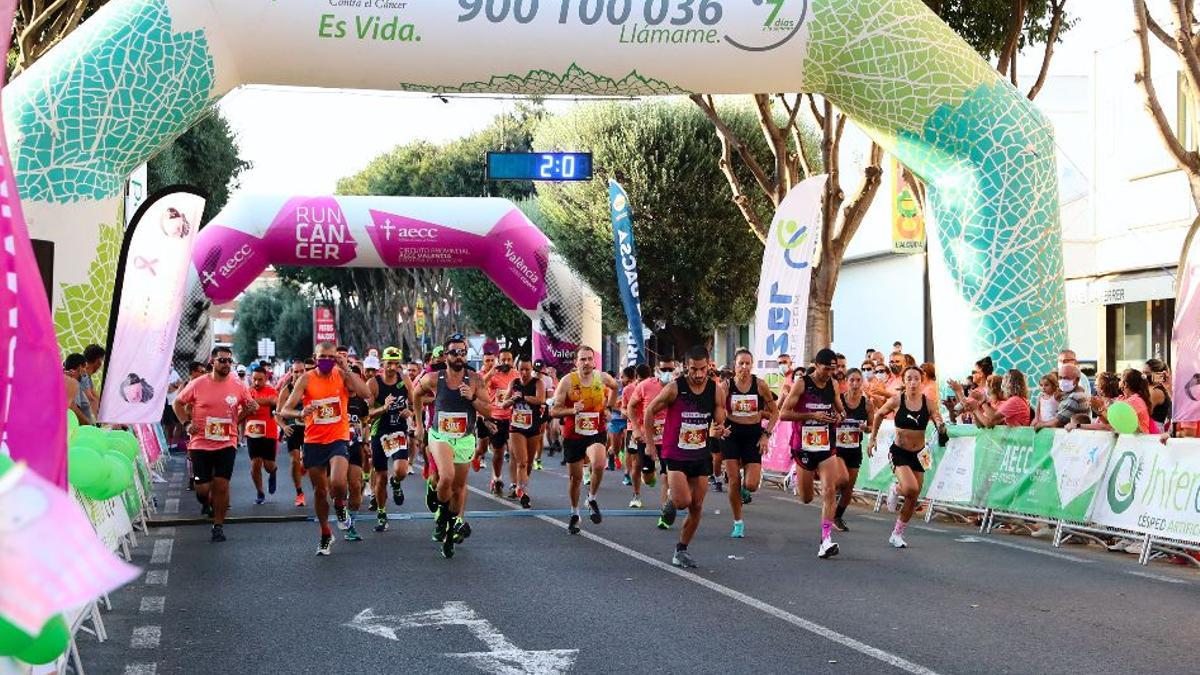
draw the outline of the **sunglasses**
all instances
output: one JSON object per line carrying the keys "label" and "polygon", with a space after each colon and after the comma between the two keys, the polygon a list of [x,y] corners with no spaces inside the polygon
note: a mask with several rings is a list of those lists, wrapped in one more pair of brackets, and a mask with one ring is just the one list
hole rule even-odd
{"label": "sunglasses", "polygon": [[887,374],[888,371],[884,369],[876,369],[874,372],[877,374]]}
{"label": "sunglasses", "polygon": [[451,349],[444,352],[446,355],[453,356],[466,356],[468,350],[462,349]]}
{"label": "sunglasses", "polygon": [[233,358],[226,357],[215,358],[215,362],[222,364],[229,364],[233,363]]}

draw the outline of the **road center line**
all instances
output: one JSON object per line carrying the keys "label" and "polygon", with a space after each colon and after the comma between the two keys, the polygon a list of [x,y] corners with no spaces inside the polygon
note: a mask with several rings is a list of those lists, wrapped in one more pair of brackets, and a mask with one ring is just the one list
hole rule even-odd
{"label": "road center line", "polygon": [[[585,530],[579,535],[615,551],[699,585],[786,622],[796,627],[809,632],[914,675],[937,675],[935,671],[907,660],[899,656],[875,647],[771,605],[734,589],[727,587],[694,573],[683,570]],[[470,491],[511,508],[518,508],[484,491],[468,485]],[[562,529],[567,527],[566,523],[546,516],[537,516],[538,519]]]}
{"label": "road center line", "polygon": [[150,564],[166,564],[170,563],[172,556],[174,539],[158,539],[154,541],[152,555],[150,560]]}
{"label": "road center line", "polygon": [[158,649],[161,639],[161,626],[142,626],[134,629],[131,639],[130,647],[140,649]]}
{"label": "road center line", "polygon": [[1096,561],[1072,555],[1023,545],[1004,541],[989,537],[982,537],[966,536],[955,540],[964,543],[983,543],[1010,548],[1027,552],[1083,564],[1091,564]]}
{"label": "road center line", "polygon": [[1163,575],[1153,573],[1134,570],[1126,570],[1125,573],[1135,576],[1175,584],[1187,584],[1185,580]]}

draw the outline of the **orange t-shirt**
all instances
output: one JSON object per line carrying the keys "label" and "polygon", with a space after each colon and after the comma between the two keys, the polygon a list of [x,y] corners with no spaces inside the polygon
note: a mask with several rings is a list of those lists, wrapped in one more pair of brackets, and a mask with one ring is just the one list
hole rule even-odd
{"label": "orange t-shirt", "polygon": [[245,421],[245,436],[252,438],[263,438],[278,439],[278,429],[273,412],[274,404],[279,395],[276,389],[268,385],[261,389],[249,388],[250,396],[255,399],[266,398],[271,399],[271,404],[259,406],[255,413],[251,414]]}
{"label": "orange t-shirt", "polygon": [[327,444],[339,441],[350,441],[348,406],[349,393],[340,370],[336,369],[327,376],[321,376],[315,371],[309,373],[302,400],[303,406],[315,405],[318,409],[305,417],[305,443]]}
{"label": "orange t-shirt", "polygon": [[513,382],[519,378],[519,373],[514,369],[506,373],[494,369],[486,382],[487,391],[492,407],[490,417],[495,420],[512,420],[512,408],[499,408],[499,404],[503,402],[506,393]]}

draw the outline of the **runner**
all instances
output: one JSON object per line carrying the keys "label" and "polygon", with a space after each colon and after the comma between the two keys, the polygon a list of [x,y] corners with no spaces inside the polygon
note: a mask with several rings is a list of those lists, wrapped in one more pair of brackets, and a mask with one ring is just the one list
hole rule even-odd
{"label": "runner", "polygon": [[[666,530],[672,527],[677,516],[677,510],[669,494],[669,486],[666,477],[666,465],[661,460],[662,441],[666,418],[665,409],[656,414],[651,425],[643,425],[645,407],[656,398],[666,384],[672,381],[675,368],[675,360],[668,356],[660,356],[657,373],[642,380],[630,399],[629,407],[633,409],[635,424],[635,438],[642,467],[642,476],[648,486],[653,487],[658,483],[660,495],[660,515],[656,526],[660,529]],[[661,474],[664,478],[659,484],[657,476]],[[655,465],[657,461],[658,465],[657,471]]]}
{"label": "runner", "polygon": [[268,493],[275,494],[277,486],[277,467],[276,463],[278,426],[275,412],[279,395],[278,391],[267,384],[268,379],[266,370],[259,366],[252,371],[252,381],[251,394],[258,406],[257,410],[247,418],[244,428],[248,453],[251,463],[250,473],[257,492],[256,503],[260,505],[266,501],[263,490],[262,469],[266,469],[268,476]]}
{"label": "runner", "polygon": [[[316,369],[299,377],[281,411],[282,416],[289,419],[304,418],[303,462],[313,489],[313,507],[321,534],[317,555],[330,556],[333,538],[328,521],[330,492],[332,491],[337,522],[340,529],[347,530],[353,527],[352,515],[346,509],[349,445],[350,439],[349,398],[353,393],[365,399],[371,394],[359,376],[350,371],[346,355],[338,353],[334,345],[326,341],[318,344],[315,355]],[[296,409],[302,403],[304,408]]]}
{"label": "runner", "polygon": [[[382,372],[368,382],[371,399],[378,405],[370,410],[373,482],[373,490],[376,496],[376,533],[388,530],[386,490],[390,484],[393,502],[400,507],[404,502],[403,481],[409,473],[412,440],[421,434],[421,425],[412,405],[413,383],[407,372],[401,370],[401,351],[395,347],[388,347],[382,353]],[[393,475],[388,479],[389,463]]]}
{"label": "runner", "polygon": [[414,388],[414,406],[419,407],[424,399],[432,397],[434,405],[433,423],[428,432],[430,454],[437,468],[437,489],[433,498],[436,509],[436,521],[433,539],[442,543],[442,555],[447,558],[454,556],[454,544],[463,542],[470,534],[470,527],[462,517],[465,507],[467,470],[475,454],[477,438],[470,432],[475,428],[476,417],[490,414],[490,406],[483,378],[466,367],[467,344],[461,335],[455,334],[445,343],[447,369],[425,374]]}
{"label": "runner", "polygon": [[[630,468],[622,462],[626,447],[627,423],[622,406],[613,411],[607,425],[607,448],[609,465],[617,469],[624,469],[623,485],[631,485]],[[634,381],[636,371],[634,367],[628,366],[621,371],[618,394],[619,400],[624,401],[624,392]]]}
{"label": "runner", "polygon": [[[562,432],[560,420],[550,415],[550,405],[553,401],[548,401],[543,410],[543,419],[545,426],[545,443],[549,448],[549,456],[553,457],[557,453],[562,452]],[[552,366],[543,363],[541,369],[545,391],[550,392],[557,392],[559,382],[556,369]],[[535,470],[541,470],[539,461],[535,466]],[[565,459],[560,461],[562,465],[566,464]],[[535,362],[535,370],[539,363]]]}
{"label": "runner", "polygon": [[726,426],[725,387],[708,377],[709,355],[704,346],[694,346],[686,355],[686,374],[667,384],[646,408],[643,420],[644,428],[653,428],[655,415],[665,409],[667,413],[662,446],[663,460],[667,467],[667,480],[670,484],[670,494],[676,509],[688,509],[671,562],[674,566],[692,568],[697,566],[687,550],[701,520],[711,462],[708,440],[712,430],[718,438],[726,438],[730,432]]}
{"label": "runner", "polygon": [[[482,467],[482,460],[486,453],[489,442],[496,426],[487,416],[478,416],[475,423],[475,435],[477,439],[477,445],[474,458],[472,460],[472,470],[476,472],[480,471]],[[482,381],[486,384],[491,376],[495,372],[497,363],[497,356],[496,352],[484,351],[480,374]],[[496,471],[490,486],[493,494],[501,494],[503,491],[498,491],[495,484],[498,473]]]}
{"label": "runner", "polygon": [[188,446],[192,459],[197,497],[205,506],[201,509],[213,519],[211,542],[225,542],[223,526],[229,503],[229,482],[232,476],[236,455],[238,425],[258,409],[258,405],[249,391],[231,372],[233,357],[229,347],[215,347],[211,354],[212,372],[189,382],[175,399],[174,408],[177,417],[190,434]]}
{"label": "runner", "polygon": [[[708,448],[710,453],[711,463],[711,473],[708,479],[709,487],[717,492],[724,492],[724,482],[722,478],[724,463],[722,453],[722,448],[723,444],[718,441],[715,433],[710,433],[708,440]],[[708,378],[714,382],[720,382],[720,375],[716,368],[710,366],[708,373]]]}
{"label": "runner", "polygon": [[[636,368],[628,367],[624,371],[633,373],[631,380],[625,384],[621,391],[621,404],[623,413],[628,422],[628,429],[625,441],[625,464],[633,493],[629,508],[642,509],[641,488],[644,481],[643,468],[647,464],[638,448],[637,438],[640,421],[637,416],[641,411],[634,411],[630,404],[634,394],[642,382],[650,377],[652,371],[647,364],[639,364]],[[654,466],[648,464],[650,478],[654,476]]]}
{"label": "runner", "polygon": [[[304,470],[302,455],[304,428],[303,419],[280,423],[280,436],[285,440],[291,460],[291,473],[296,493],[295,507],[304,507],[306,502],[302,481]],[[291,370],[280,380],[276,405],[276,416],[283,419],[279,412],[292,392],[293,386],[308,369],[307,363],[303,361],[294,361]]]}
{"label": "runner", "polygon": [[511,384],[500,405],[509,411],[511,419],[511,433],[509,445],[511,451],[510,464],[510,477],[513,485],[512,496],[518,499],[523,508],[531,508],[531,498],[528,493],[531,447],[536,437],[540,435],[539,412],[545,401],[545,391],[541,378],[535,375],[532,362],[523,359],[518,369],[519,375]]}
{"label": "runner", "polygon": [[[945,427],[936,404],[932,405],[921,391],[923,375],[919,368],[911,367],[904,370],[902,375],[904,386],[902,392],[890,398],[874,415],[871,430],[871,439],[875,438],[881,423],[891,414],[895,414],[895,439],[890,449],[890,456],[894,474],[899,484],[898,491],[904,498],[904,503],[888,542],[895,548],[906,548],[907,544],[904,538],[906,527],[917,507],[925,470],[931,466],[932,458],[926,442],[926,430],[929,422],[934,421],[940,437],[946,436]],[[873,442],[868,448],[868,456],[873,455]],[[894,502],[888,507],[894,510]]]}
{"label": "runner", "polygon": [[[538,471],[543,471],[542,456],[547,434],[549,434],[552,427],[558,422],[549,417],[549,406],[545,402],[534,410],[535,416],[536,434],[530,438],[529,450],[532,461],[532,469]],[[533,372],[542,384],[543,392],[552,392],[556,390],[557,384],[550,376],[544,373],[545,366],[543,360],[534,360],[533,365]]]}
{"label": "runner", "polygon": [[819,350],[814,360],[815,368],[811,375],[805,375],[793,383],[782,407],[781,418],[795,423],[791,440],[792,456],[801,468],[799,478],[800,498],[806,504],[814,499],[814,479],[820,479],[822,486],[821,542],[817,556],[824,559],[837,555],[839,548],[832,540],[833,521],[836,511],[836,496],[846,481],[845,468],[835,457],[831,441],[834,425],[840,422],[843,415],[842,404],[832,377],[836,366],[836,354],[828,348]]}
{"label": "runner", "polygon": [[594,370],[595,354],[593,348],[582,346],[576,350],[576,369],[560,381],[551,412],[552,416],[563,419],[563,457],[569,468],[569,494],[572,508],[567,531],[572,534],[580,533],[579,500],[583,478],[583,463],[585,458],[590,461],[590,475],[588,504],[591,522],[598,525],[603,519],[596,497],[605,471],[605,440],[602,434],[605,410],[613,410],[616,405],[617,384],[609,375]]}
{"label": "runner", "polygon": [[[350,436],[348,450],[348,468],[347,475],[349,498],[350,526],[346,529],[344,537],[348,541],[361,541],[362,537],[358,534],[353,517],[361,509],[364,490],[364,472],[371,462],[369,455],[369,444],[364,442],[364,428],[369,415],[369,405],[366,399],[355,393],[349,399],[347,404]],[[359,365],[351,365],[349,369],[356,376],[362,379],[362,371]]]}
{"label": "runner", "polygon": [[862,462],[862,447],[863,431],[869,426],[875,411],[870,399],[863,390],[864,377],[859,369],[850,369],[846,374],[847,391],[841,397],[844,416],[841,422],[837,425],[835,437],[836,455],[846,469],[847,479],[838,495],[838,501],[834,521],[835,529],[845,533],[848,529],[844,521],[844,514],[852,499],[854,488]]}
{"label": "runner", "polygon": [[[491,421],[494,426],[491,430],[490,443],[492,451],[492,492],[498,496],[503,495],[504,482],[502,478],[504,458],[509,444],[512,409],[502,405],[518,375],[514,368],[514,356],[510,349],[501,349],[498,355],[498,361],[491,373],[485,379],[486,386],[491,407]],[[508,499],[518,499],[515,477],[508,494]],[[510,465],[510,474],[516,475]]]}
{"label": "runner", "polygon": [[743,348],[735,353],[735,377],[729,382],[726,403],[730,434],[724,441],[722,453],[726,475],[729,481],[729,500],[733,517],[732,538],[744,538],[743,505],[751,503],[751,495],[760,486],[762,455],[766,453],[768,441],[778,422],[778,407],[770,390],[765,381],[752,374],[754,360],[751,352]]}

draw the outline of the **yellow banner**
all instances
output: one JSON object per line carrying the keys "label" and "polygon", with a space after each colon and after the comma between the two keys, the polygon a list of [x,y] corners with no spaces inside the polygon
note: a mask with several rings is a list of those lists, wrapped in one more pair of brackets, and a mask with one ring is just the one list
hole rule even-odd
{"label": "yellow banner", "polygon": [[903,175],[902,167],[894,158],[890,158],[892,182],[891,183],[893,252],[911,253],[924,251],[925,245],[925,228],[924,218],[917,199],[915,186]]}

